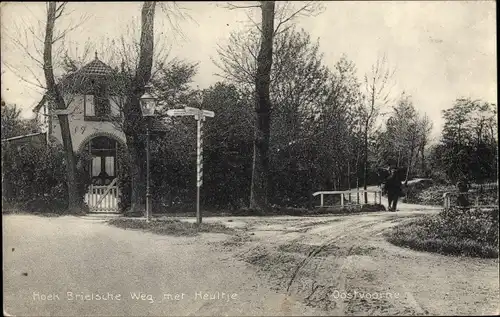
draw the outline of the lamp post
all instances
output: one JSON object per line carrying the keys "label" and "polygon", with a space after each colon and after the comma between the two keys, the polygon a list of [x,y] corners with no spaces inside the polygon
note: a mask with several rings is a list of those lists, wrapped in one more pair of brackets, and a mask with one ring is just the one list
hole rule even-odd
{"label": "lamp post", "polygon": [[143,116],[147,118],[147,144],[146,155],[147,173],[146,196],[146,221],[150,221],[151,216],[152,212],[151,197],[150,188],[150,132],[151,120],[155,115],[155,111],[157,99],[150,93],[151,86],[147,85],[145,88],[145,93],[141,96],[140,101],[141,110]]}

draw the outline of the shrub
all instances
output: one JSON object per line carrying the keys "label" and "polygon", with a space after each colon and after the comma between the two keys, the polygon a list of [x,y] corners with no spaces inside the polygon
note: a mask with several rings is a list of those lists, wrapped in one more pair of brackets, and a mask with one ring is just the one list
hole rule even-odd
{"label": "shrub", "polygon": [[117,155],[118,167],[118,180],[117,184],[119,192],[118,202],[118,208],[123,212],[127,210],[130,206],[131,198],[131,188],[130,165],[130,161],[128,155],[127,149],[120,146]]}
{"label": "shrub", "polygon": [[492,209],[463,209],[455,208],[442,211],[439,215],[431,215],[423,217],[411,222],[397,226],[392,232],[388,233],[387,237],[390,242],[396,245],[403,246],[418,250],[447,254],[486,257],[490,258],[494,257],[498,257],[498,244],[499,240],[498,227],[498,208]]}
{"label": "shrub", "polygon": [[[57,144],[52,144],[45,146],[27,143],[21,146],[12,146],[4,147],[5,152],[4,172],[6,191],[6,202],[12,206],[16,206],[18,209],[29,212],[54,213],[61,213],[67,211],[67,191],[65,157],[61,145]],[[85,192],[86,184],[85,172],[80,167],[77,171],[77,178],[79,181],[79,192],[83,206],[83,196]]]}
{"label": "shrub", "polygon": [[443,194],[447,192],[451,192],[456,191],[456,186],[450,186],[436,185],[438,186],[433,186],[426,189],[420,190],[415,190],[411,192],[412,193],[405,198],[404,202],[409,203],[414,203],[428,205],[432,205],[439,206],[443,204]]}

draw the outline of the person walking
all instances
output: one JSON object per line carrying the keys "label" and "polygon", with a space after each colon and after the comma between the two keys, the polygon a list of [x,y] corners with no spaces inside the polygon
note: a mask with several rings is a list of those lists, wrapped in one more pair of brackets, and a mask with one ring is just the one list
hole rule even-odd
{"label": "person walking", "polygon": [[402,194],[402,185],[399,177],[397,168],[391,168],[389,175],[386,179],[385,182],[384,190],[387,194],[388,198],[388,211],[396,211],[399,198]]}

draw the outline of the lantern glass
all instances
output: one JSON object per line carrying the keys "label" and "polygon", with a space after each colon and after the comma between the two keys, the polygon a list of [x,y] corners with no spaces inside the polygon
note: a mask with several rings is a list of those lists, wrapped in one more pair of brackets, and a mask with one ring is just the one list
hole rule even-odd
{"label": "lantern glass", "polygon": [[145,87],[147,88],[145,93],[144,94],[140,99],[140,103],[142,114],[142,115],[146,117],[149,116],[154,116],[155,114],[156,103],[157,101],[155,97],[150,94],[148,90],[149,87]]}

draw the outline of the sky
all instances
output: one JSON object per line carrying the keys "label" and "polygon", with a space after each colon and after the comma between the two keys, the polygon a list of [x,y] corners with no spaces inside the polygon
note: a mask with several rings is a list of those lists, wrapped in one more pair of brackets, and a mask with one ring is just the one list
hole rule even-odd
{"label": "sky", "polygon": [[[497,103],[495,1],[489,1],[337,1],[323,1],[323,13],[316,16],[300,17],[293,23],[309,32],[313,39],[319,38],[320,48],[324,54],[323,63],[332,68],[343,54],[356,64],[360,78],[368,72],[379,56],[385,55],[391,68],[395,69],[392,92],[395,98],[403,91],[412,96],[415,107],[422,114],[427,114],[434,123],[433,136],[438,135],[442,127],[441,111],[452,106],[455,99],[462,96]],[[220,80],[217,67],[212,63],[212,58],[217,58],[217,44],[224,44],[232,31],[253,27],[248,17],[259,23],[259,9],[228,9],[225,2],[180,2],[185,19],[175,19],[181,32],[173,32],[165,11],[158,9],[155,20],[156,38],[160,37],[171,46],[170,56],[199,63],[198,73],[194,80],[197,86],[205,88]],[[36,77],[43,81],[43,71],[26,53],[14,44],[12,38],[17,39],[28,46],[28,51],[33,56],[37,56],[37,41],[30,32],[19,32],[32,25],[35,34],[43,37],[45,3],[2,2],[1,11],[2,98],[9,103],[15,103],[22,109],[25,117],[32,116],[31,108],[40,100],[42,90],[25,81],[36,82]],[[66,35],[64,48],[69,48],[74,56],[80,54],[85,43],[100,43],[106,38],[117,39],[139,22],[141,2],[88,2],[76,3],[69,2],[68,9],[72,13],[63,17],[58,26],[61,30],[78,20],[85,14],[88,18],[85,23]],[[294,2],[292,6],[299,6],[301,2]],[[139,36],[138,29],[134,35]]]}

